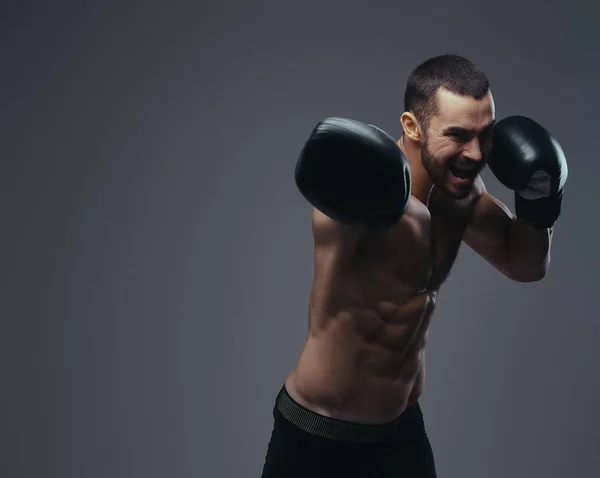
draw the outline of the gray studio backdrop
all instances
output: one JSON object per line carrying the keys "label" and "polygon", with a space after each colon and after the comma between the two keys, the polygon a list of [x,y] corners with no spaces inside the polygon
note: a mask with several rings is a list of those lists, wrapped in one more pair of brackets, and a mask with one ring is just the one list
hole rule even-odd
{"label": "gray studio backdrop", "polygon": [[[543,283],[513,284],[464,247],[440,299],[429,342],[427,386],[422,403],[441,478],[596,478],[600,464],[600,402],[597,226],[599,77],[597,7],[580,1],[427,2],[312,0],[233,3],[225,0],[208,6],[197,2],[3,2],[0,18],[1,99],[0,160],[2,283],[0,346],[0,475],[4,478],[206,478],[259,477],[271,429],[273,399],[297,358],[306,335],[308,298],[313,269],[310,209],[294,187],[293,171],[296,155],[316,121],[335,114],[371,122],[398,136],[404,84],[411,69],[429,56],[453,51],[483,65],[493,84],[498,118],[520,113],[537,119],[554,133],[568,153],[570,176],[562,217],[555,233],[552,269]],[[486,171],[488,189],[512,207],[512,196]]]}

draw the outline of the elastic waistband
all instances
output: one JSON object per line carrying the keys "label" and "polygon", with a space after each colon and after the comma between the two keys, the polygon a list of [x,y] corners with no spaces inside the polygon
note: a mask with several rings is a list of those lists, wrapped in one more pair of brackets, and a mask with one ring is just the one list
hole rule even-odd
{"label": "elastic waistband", "polygon": [[284,386],[279,393],[276,400],[276,407],[282,416],[298,428],[304,431],[321,437],[339,441],[358,443],[376,443],[385,441],[398,434],[400,418],[384,424],[363,424],[340,420],[324,416],[308,409],[297,402],[290,396]]}

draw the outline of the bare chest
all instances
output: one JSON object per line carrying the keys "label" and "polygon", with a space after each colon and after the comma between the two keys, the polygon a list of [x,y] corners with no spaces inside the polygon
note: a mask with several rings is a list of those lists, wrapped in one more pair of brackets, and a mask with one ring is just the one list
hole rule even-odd
{"label": "bare chest", "polygon": [[428,235],[424,231],[423,235],[428,237],[430,255],[429,256],[431,274],[427,285],[427,289],[438,290],[447,279],[453,267],[461,246],[468,219],[468,210],[454,205],[442,204],[437,205],[431,209]]}
{"label": "bare chest", "polygon": [[429,209],[415,200],[409,207],[397,227],[369,249],[380,258],[384,267],[410,289],[416,291],[437,290],[448,278],[459,252],[471,209],[468,202],[451,201],[440,198]]}

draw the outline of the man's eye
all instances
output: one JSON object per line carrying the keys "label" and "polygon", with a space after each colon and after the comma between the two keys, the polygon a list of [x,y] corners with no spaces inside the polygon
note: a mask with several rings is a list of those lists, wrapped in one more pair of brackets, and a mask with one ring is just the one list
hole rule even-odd
{"label": "man's eye", "polygon": [[492,130],[490,129],[483,131],[480,136],[482,140],[487,140],[491,138],[492,136]]}

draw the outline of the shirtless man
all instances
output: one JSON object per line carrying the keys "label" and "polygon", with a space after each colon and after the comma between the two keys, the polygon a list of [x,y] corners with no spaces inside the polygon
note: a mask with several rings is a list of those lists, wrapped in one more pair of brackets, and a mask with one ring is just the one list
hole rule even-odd
{"label": "shirtless man", "polygon": [[[549,268],[552,232],[559,215],[567,172],[566,160],[560,146],[540,124],[518,115],[495,122],[494,102],[486,75],[473,63],[457,55],[443,55],[426,60],[411,73],[405,93],[405,111],[401,117],[402,135],[397,142],[377,127],[344,118],[328,118],[317,125],[300,154],[296,169],[296,182],[301,193],[314,206],[312,220],[314,239],[314,282],[310,301],[308,337],[298,362],[277,397],[274,409],[275,421],[263,471],[262,478],[373,477],[436,477],[435,465],[418,400],[423,392],[425,373],[424,350],[438,292],[447,277],[463,241],[499,271],[515,281],[530,282],[542,279]],[[515,192],[515,214],[488,193],[479,174],[486,163],[501,183]]]}

